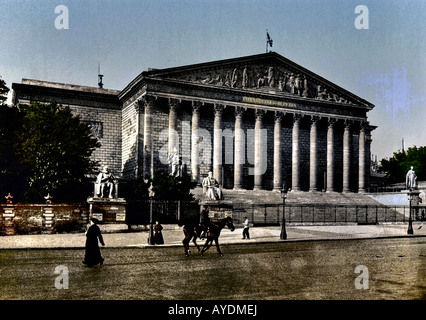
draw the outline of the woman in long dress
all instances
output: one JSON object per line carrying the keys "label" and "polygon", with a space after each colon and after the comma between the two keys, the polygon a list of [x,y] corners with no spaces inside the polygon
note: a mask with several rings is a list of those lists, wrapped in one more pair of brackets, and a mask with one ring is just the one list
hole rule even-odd
{"label": "woman in long dress", "polygon": [[154,238],[155,244],[164,244],[164,240],[162,235],[162,231],[163,227],[159,223],[157,220],[156,223],[154,230],[155,234],[154,233]]}
{"label": "woman in long dress", "polygon": [[98,240],[99,237],[99,241],[103,246],[105,245],[99,228],[97,224],[98,220],[93,217],[90,221],[90,225],[86,233],[85,257],[83,263],[88,266],[91,266],[99,264],[102,265],[104,260],[101,255]]}

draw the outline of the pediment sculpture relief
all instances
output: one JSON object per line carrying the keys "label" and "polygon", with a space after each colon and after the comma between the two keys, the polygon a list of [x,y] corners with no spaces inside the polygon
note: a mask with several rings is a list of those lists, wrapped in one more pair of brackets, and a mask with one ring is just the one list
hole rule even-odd
{"label": "pediment sculpture relief", "polygon": [[228,87],[230,88],[253,89],[277,94],[294,95],[302,97],[348,104],[351,102],[337,93],[332,91],[323,84],[299,72],[291,70],[280,65],[251,65],[245,64],[231,67],[212,68],[189,74],[183,74],[177,77],[173,76],[171,78],[177,78],[181,80],[208,85]]}

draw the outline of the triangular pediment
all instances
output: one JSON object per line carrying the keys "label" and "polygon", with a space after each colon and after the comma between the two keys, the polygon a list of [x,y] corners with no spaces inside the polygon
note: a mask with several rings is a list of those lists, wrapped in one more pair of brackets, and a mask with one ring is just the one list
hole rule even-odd
{"label": "triangular pediment", "polygon": [[144,77],[169,80],[191,84],[210,87],[248,91],[256,93],[266,93],[270,95],[283,96],[289,98],[316,100],[341,104],[355,104],[370,108],[374,107],[372,104],[289,60],[276,53],[269,53],[240,58],[217,61],[187,66],[157,70],[152,70],[144,73]]}

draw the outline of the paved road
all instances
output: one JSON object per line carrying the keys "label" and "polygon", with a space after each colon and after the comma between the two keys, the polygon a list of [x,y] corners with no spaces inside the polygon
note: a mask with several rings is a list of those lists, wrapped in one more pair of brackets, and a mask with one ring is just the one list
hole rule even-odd
{"label": "paved road", "polygon": [[[426,238],[392,238],[378,239],[246,244],[222,245],[223,257],[218,256],[213,247],[202,257],[195,253],[188,258],[184,256],[182,248],[175,247],[153,248],[105,248],[101,251],[105,259],[105,265],[88,268],[81,264],[84,252],[78,249],[52,249],[6,250],[0,251],[0,299],[134,299],[183,300],[214,299],[218,300],[309,299],[426,299]],[[368,285],[368,289],[357,289],[355,285],[357,277],[368,275],[368,283],[363,279],[357,284]],[[56,289],[66,284],[63,279],[64,270],[68,270],[68,289]],[[357,266],[364,268],[355,272]]]}

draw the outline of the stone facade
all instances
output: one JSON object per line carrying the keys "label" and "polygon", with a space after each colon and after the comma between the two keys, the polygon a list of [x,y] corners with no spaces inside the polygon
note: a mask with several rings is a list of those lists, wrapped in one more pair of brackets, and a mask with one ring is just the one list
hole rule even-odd
{"label": "stone facade", "polygon": [[116,175],[126,179],[153,174],[156,169],[168,169],[167,156],[176,148],[193,179],[199,182],[211,171],[224,188],[279,190],[285,185],[295,191],[363,192],[368,186],[369,180],[371,131],[376,128],[368,123],[367,113],[374,108],[372,104],[302,67],[276,53],[270,53],[167,69],[144,71],[121,91],[76,86],[52,88],[50,83],[25,80],[20,84],[13,84],[16,103],[35,101],[49,102],[53,100],[69,107],[85,121],[93,122],[94,133],[100,136],[102,147],[92,156],[111,167]]}

